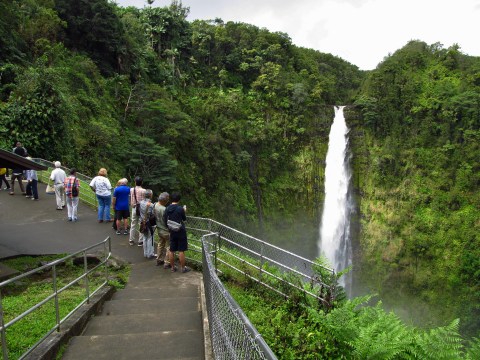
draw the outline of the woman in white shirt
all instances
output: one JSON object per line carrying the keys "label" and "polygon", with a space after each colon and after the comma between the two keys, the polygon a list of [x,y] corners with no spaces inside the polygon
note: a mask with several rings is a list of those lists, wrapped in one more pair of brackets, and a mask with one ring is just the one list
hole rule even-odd
{"label": "woman in white shirt", "polygon": [[107,176],[107,171],[105,168],[101,168],[98,173],[98,176],[92,179],[89,185],[96,194],[98,202],[98,223],[107,222],[111,222],[111,216],[110,212],[111,202],[111,191],[112,187],[110,182]]}

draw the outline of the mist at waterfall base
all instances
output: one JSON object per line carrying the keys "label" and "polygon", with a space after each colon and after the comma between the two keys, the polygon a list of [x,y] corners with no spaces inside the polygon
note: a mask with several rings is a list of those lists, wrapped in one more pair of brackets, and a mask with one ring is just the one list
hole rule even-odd
{"label": "mist at waterfall base", "polygon": [[[354,208],[351,184],[350,154],[348,150],[348,131],[343,112],[344,106],[335,107],[335,117],[330,130],[325,172],[325,195],[322,218],[320,226],[319,253],[327,258],[331,266],[338,272],[343,270],[352,265],[351,225],[351,219]],[[340,279],[340,283],[345,289],[349,296],[351,293],[351,274],[346,274]]]}

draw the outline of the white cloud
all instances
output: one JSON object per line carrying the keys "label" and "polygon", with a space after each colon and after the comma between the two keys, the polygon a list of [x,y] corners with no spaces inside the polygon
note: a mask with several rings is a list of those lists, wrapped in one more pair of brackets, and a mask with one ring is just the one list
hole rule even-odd
{"label": "white cloud", "polygon": [[[220,18],[226,21],[235,21],[248,23],[274,31],[286,32],[291,38],[294,44],[311,48],[338,56],[366,70],[374,68],[386,56],[402,47],[412,39],[422,40],[429,44],[440,42],[447,48],[455,43],[459,44],[463,52],[471,55],[480,56],[480,42],[476,39],[480,31],[480,0],[356,0],[213,0],[182,0],[183,5],[190,7],[190,19],[211,19]],[[120,6],[130,5],[142,7],[147,3],[143,0],[116,0]],[[166,6],[171,2],[167,0],[156,0],[154,6]]]}

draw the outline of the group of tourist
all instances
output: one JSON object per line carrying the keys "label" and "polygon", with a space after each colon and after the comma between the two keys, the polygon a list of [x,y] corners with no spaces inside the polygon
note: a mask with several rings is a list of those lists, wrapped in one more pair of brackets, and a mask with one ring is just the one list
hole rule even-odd
{"label": "group of tourist", "polygon": [[[117,235],[129,235],[129,243],[132,247],[136,244],[143,249],[144,256],[149,259],[156,259],[156,265],[161,266],[174,272],[178,270],[184,273],[191,270],[185,263],[185,252],[188,248],[187,236],[184,222],[186,218],[186,206],[179,206],[181,198],[178,193],[169,194],[165,191],[160,194],[157,201],[153,200],[153,190],[143,188],[143,178],[136,176],[135,181],[135,187],[129,188],[127,178],[120,179],[113,190],[105,168],[101,168],[97,176],[92,179],[89,186],[95,193],[98,204],[98,223],[112,222]],[[61,166],[60,161],[54,161],[55,168],[50,174],[48,186],[52,188],[55,195],[57,210],[63,210],[67,205],[67,219],[71,222],[78,221],[78,208],[80,192],[80,182],[76,175],[76,169],[71,169],[68,176]],[[22,195],[33,200],[38,200],[38,178],[36,170],[25,170],[18,167],[11,169],[10,183],[7,179],[7,168],[0,168],[0,191],[4,182],[11,196],[15,194],[15,180],[17,180]],[[27,151],[19,141],[11,152],[31,160]],[[154,242],[155,233],[158,233],[158,247],[155,255]],[[178,253],[180,269],[175,266],[175,253]],[[24,176],[28,182],[25,190],[23,183]],[[110,210],[113,205],[114,219],[112,219]]]}
{"label": "group of tourist", "polygon": [[[129,188],[127,179],[123,178],[118,181],[112,195],[112,186],[107,176],[107,170],[101,167],[97,176],[92,179],[89,186],[95,192],[98,203],[98,223],[112,222],[117,235],[129,235],[129,245],[143,247],[144,256],[149,259],[156,259],[156,264],[174,272],[178,271],[174,261],[177,251],[180,265],[180,271],[184,273],[191,270],[185,264],[185,252],[188,248],[187,236],[184,222],[186,218],[186,207],[179,205],[180,195],[175,193],[170,196],[167,192],[161,193],[157,201],[153,201],[153,192],[149,189],[142,188],[143,180],[140,176],[135,178],[135,187]],[[67,177],[59,161],[55,161],[55,167],[50,176],[54,186],[56,198],[57,210],[62,210],[66,202],[68,210],[68,221],[78,221],[77,211],[80,188],[75,169],[70,170],[70,176]],[[154,241],[155,231],[158,235],[158,245],[156,255],[154,248]],[[113,205],[114,219],[111,219],[110,209]],[[168,228],[167,223],[179,225]]]}
{"label": "group of tourist", "polygon": [[[185,252],[188,248],[187,236],[184,222],[186,218],[186,206],[180,206],[179,202],[181,198],[178,193],[174,193],[170,196],[167,192],[162,192],[159,196],[157,201],[153,201],[153,194],[151,190],[142,188],[143,182],[142,177],[135,177],[135,187],[128,189],[126,179],[121,179],[120,184],[114,191],[114,200],[117,223],[117,234],[121,234],[120,229],[122,218],[124,222],[124,234],[129,234],[129,244],[132,246],[136,244],[143,248],[145,258],[156,258],[156,265],[163,265],[164,269],[170,269],[173,273],[178,269],[174,264],[175,255],[177,251],[180,264],[180,271],[184,273],[191,270],[185,264]],[[154,238],[155,230],[157,231],[159,239],[156,256],[154,252]],[[131,208],[130,219],[130,232],[127,231],[128,218],[129,214],[127,200]],[[168,227],[169,222],[173,222],[179,225],[178,227]],[[152,225],[150,218],[153,218],[156,225]]]}

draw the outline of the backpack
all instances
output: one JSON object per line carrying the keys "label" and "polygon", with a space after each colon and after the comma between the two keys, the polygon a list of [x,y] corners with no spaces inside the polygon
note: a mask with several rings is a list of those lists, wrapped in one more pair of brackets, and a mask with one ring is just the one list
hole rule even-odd
{"label": "backpack", "polygon": [[72,188],[72,197],[78,197],[79,193],[78,188],[76,185],[76,176],[73,181]]}
{"label": "backpack", "polygon": [[[143,219],[140,223],[140,227],[139,231],[143,233],[148,229],[151,228],[156,225],[156,220],[154,212],[154,209],[149,215],[148,212],[149,207],[148,206],[145,210],[144,218]],[[138,209],[140,209],[140,204],[138,204]]]}

